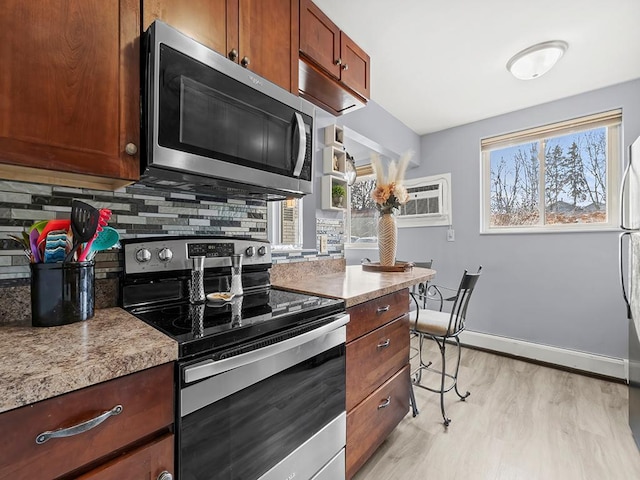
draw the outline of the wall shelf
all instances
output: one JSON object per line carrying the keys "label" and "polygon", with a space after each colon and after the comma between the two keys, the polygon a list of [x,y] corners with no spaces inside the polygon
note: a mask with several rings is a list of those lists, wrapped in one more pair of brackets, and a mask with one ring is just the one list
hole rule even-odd
{"label": "wall shelf", "polygon": [[344,176],[345,172],[346,156],[346,152],[341,148],[337,148],[333,146],[323,148],[323,174],[330,174],[338,176]]}
{"label": "wall shelf", "polygon": [[344,129],[338,125],[332,124],[324,128],[324,142],[326,146],[333,146],[342,149],[344,144]]}
{"label": "wall shelf", "polygon": [[[326,175],[322,177],[322,209],[327,210],[342,211],[346,210],[348,189],[347,191],[347,183],[343,178],[331,175]],[[333,187],[340,184],[345,190],[345,194],[342,200],[342,205],[338,206],[334,201],[332,193]]]}

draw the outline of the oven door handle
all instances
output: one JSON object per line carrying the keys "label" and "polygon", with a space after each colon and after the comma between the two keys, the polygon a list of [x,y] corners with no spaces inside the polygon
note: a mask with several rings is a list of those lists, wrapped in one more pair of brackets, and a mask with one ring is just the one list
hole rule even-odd
{"label": "oven door handle", "polygon": [[[340,314],[332,322],[313,330],[286,340],[236,356],[221,360],[206,360],[188,367],[184,368],[184,383],[187,384],[200,380],[237,368],[253,363],[257,362],[265,358],[296,348],[313,341],[347,324],[350,318],[349,314]],[[342,343],[346,340],[342,338]]]}

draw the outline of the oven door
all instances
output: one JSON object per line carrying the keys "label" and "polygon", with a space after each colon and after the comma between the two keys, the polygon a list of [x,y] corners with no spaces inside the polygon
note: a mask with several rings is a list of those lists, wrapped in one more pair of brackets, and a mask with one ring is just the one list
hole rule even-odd
{"label": "oven door", "polygon": [[179,397],[177,470],[181,480],[211,480],[294,479],[329,478],[325,472],[330,471],[332,479],[344,478],[344,449],[346,440],[345,385],[345,347],[347,315],[342,313],[333,321],[307,333],[245,353],[218,361],[206,360],[181,366],[182,386]]}
{"label": "oven door", "polygon": [[312,140],[314,108],[299,98],[223,57],[161,22],[155,22],[149,30],[149,55],[147,70],[148,109],[146,122],[151,128],[148,161],[155,168],[163,167],[172,170],[262,187],[266,186],[299,195],[312,192]]}

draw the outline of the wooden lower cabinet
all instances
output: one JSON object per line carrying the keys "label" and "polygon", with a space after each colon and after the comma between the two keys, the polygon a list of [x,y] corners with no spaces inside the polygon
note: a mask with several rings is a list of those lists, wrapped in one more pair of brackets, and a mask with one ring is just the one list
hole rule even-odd
{"label": "wooden lower cabinet", "polygon": [[347,420],[346,469],[347,479],[351,479],[408,412],[410,393],[409,340],[409,292],[405,289],[352,307],[347,310],[351,317],[347,330],[346,363],[347,380],[346,397]]}
{"label": "wooden lower cabinet", "polygon": [[[157,465],[173,473],[173,435],[168,441],[174,420],[174,366],[170,363],[155,367],[9,411],[0,415],[0,430],[3,434],[3,446],[0,450],[0,478],[43,480],[55,478],[73,478],[112,462],[111,471],[119,471],[118,461],[138,463],[160,451]],[[104,476],[95,478],[157,478],[145,476]],[[98,418],[92,429],[82,429],[82,424]],[[156,468],[155,459],[147,466],[141,465],[142,470]],[[67,429],[68,436],[56,436],[63,429]],[[160,445],[155,445],[155,440],[160,440]],[[107,412],[119,412],[111,416]]]}
{"label": "wooden lower cabinet", "polygon": [[391,432],[405,416],[409,409],[410,366],[406,365],[390,379],[364,401],[347,414],[347,444],[346,451],[347,463],[346,467],[348,479],[351,479]]}
{"label": "wooden lower cabinet", "polygon": [[162,480],[163,472],[172,473],[174,462],[174,434],[166,434],[166,435],[150,443],[123,455],[77,478],[79,480],[90,480],[139,479]]}

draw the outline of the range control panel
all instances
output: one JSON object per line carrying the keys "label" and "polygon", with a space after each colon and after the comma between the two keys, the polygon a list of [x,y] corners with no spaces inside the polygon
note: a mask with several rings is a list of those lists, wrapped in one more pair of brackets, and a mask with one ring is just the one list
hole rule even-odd
{"label": "range control panel", "polygon": [[271,247],[269,242],[260,240],[245,239],[226,237],[215,237],[209,238],[184,236],[186,237],[154,237],[135,239],[130,239],[123,241],[125,274],[148,273],[166,271],[191,269],[193,257],[205,257],[204,268],[210,268],[231,267],[231,262],[230,256],[234,254],[243,254],[243,266],[254,265],[270,268],[271,262]]}

